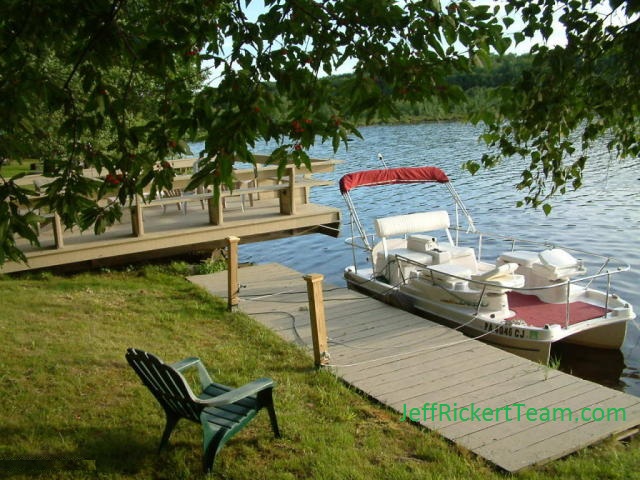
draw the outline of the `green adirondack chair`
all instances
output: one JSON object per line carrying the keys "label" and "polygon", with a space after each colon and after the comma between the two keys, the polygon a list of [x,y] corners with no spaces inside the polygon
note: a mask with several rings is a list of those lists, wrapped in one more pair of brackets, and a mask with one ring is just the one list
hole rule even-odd
{"label": "green adirondack chair", "polygon": [[[135,349],[129,348],[126,354],[127,361],[162,406],[166,414],[166,425],[161,439],[159,451],[165,447],[174,428],[179,420],[183,418],[202,425],[203,433],[203,467],[206,472],[210,472],[217,454],[229,439],[243,428],[257,413],[263,407],[267,409],[275,437],[279,439],[280,435],[272,394],[274,383],[271,379],[261,378],[236,389],[213,382],[201,361],[194,357],[169,365],[150,353]],[[202,390],[201,395],[195,395],[181,372],[192,367],[197,368]]]}

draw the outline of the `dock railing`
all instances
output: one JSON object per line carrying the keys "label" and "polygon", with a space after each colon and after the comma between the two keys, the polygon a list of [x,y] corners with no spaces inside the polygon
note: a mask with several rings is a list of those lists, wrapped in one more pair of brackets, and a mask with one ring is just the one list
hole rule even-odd
{"label": "dock railing", "polygon": [[[177,195],[148,199],[148,192],[137,196],[129,206],[131,217],[131,228],[133,236],[140,237],[145,236],[144,210],[150,208],[178,204],[186,211],[191,202],[200,202],[203,208],[208,208],[208,223],[215,226],[223,224],[226,199],[230,197],[250,197],[253,206],[253,199],[278,199],[280,215],[295,215],[299,205],[309,203],[310,189],[315,186],[331,185],[330,181],[319,180],[312,178],[312,174],[333,172],[338,160],[329,160],[311,159],[311,170],[305,166],[297,167],[293,165],[286,166],[284,176],[278,177],[278,167],[274,165],[259,166],[255,168],[238,169],[234,171],[234,180],[239,187],[232,190],[221,189],[216,197],[210,188],[204,187],[192,192],[183,191],[191,179],[191,170],[196,161],[195,157],[168,161],[178,173],[174,178],[173,188],[180,193]],[[63,228],[58,214],[53,212],[42,215],[53,227],[55,249],[64,249]],[[24,186],[37,185],[42,186],[53,179],[40,175],[24,176],[18,182]],[[94,169],[85,169],[82,174],[90,178],[99,178],[101,174]],[[255,158],[259,162],[265,162],[268,157],[259,155]]]}
{"label": "dock railing", "polygon": [[[578,257],[580,263],[590,264],[592,273],[579,275],[572,278],[560,280],[547,285],[526,285],[522,287],[510,287],[510,290],[524,294],[535,295],[556,289],[563,289],[565,293],[563,302],[566,306],[566,311],[564,325],[566,329],[571,323],[570,305],[573,288],[587,290],[594,281],[602,281],[605,316],[614,315],[609,310],[609,301],[612,295],[612,276],[631,270],[629,264],[613,257],[564,246],[559,246],[550,242],[538,242],[497,234],[475,231],[471,231],[458,227],[453,226],[449,229],[454,231],[456,238],[461,238],[460,244],[464,246],[473,247],[476,253],[478,263],[482,260],[485,251],[490,249],[490,256],[497,258],[501,254],[519,249],[533,249],[537,251],[546,249],[561,248],[567,252]],[[491,282],[448,273],[446,276],[461,282],[465,282],[482,292],[475,309],[479,310],[486,288],[496,286]],[[356,249],[367,252],[372,261],[373,247],[366,245],[361,236],[346,238],[345,243]],[[410,265],[419,270],[430,271],[429,266],[398,254],[394,256],[397,262]],[[354,269],[358,270],[356,257],[354,252]],[[375,245],[376,238],[372,235],[370,245]],[[508,248],[502,247],[506,243]],[[377,272],[371,272],[375,276]]]}

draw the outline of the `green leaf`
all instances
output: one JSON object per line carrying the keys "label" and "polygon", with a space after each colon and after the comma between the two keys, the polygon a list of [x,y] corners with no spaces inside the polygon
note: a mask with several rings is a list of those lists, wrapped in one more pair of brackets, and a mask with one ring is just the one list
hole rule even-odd
{"label": "green leaf", "polygon": [[478,172],[480,168],[480,164],[474,161],[468,161],[463,164],[463,168],[465,169],[473,175],[474,175]]}

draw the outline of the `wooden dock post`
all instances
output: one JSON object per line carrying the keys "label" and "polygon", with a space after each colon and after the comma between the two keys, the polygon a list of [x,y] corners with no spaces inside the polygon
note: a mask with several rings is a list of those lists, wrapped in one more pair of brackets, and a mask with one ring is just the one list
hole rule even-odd
{"label": "wooden dock post", "polygon": [[215,194],[207,199],[209,219],[209,223],[212,225],[223,225],[223,200],[220,195],[221,194],[215,195]]}
{"label": "wooden dock post", "polygon": [[143,200],[141,196],[137,195],[135,200],[135,204],[130,207],[132,227],[132,232],[135,237],[140,237],[144,235],[144,222],[143,217],[142,204]]}
{"label": "wooden dock post", "polygon": [[237,309],[239,302],[239,292],[238,269],[238,246],[240,238],[233,236],[231,236],[226,238],[228,249],[228,263],[227,267],[228,273],[228,310],[231,311]]}
{"label": "wooden dock post", "polygon": [[307,283],[307,288],[309,303],[312,339],[314,354],[314,362],[316,367],[329,364],[328,339],[326,331],[325,313],[323,299],[322,281],[324,277],[320,274],[311,274],[303,277]]}
{"label": "wooden dock post", "polygon": [[296,172],[295,166],[291,166],[287,167],[288,183],[288,188],[280,191],[280,213],[283,215],[295,215],[296,211],[295,199],[294,197],[296,185],[295,186]]}
{"label": "wooden dock post", "polygon": [[52,223],[53,227],[54,239],[56,249],[60,249],[64,247],[63,230],[60,215],[56,212],[53,213]]}

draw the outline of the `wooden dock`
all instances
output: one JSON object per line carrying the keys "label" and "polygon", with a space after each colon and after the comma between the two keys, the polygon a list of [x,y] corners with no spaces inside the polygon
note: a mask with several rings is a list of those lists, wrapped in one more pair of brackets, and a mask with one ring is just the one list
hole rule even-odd
{"label": "wooden dock", "polygon": [[[324,292],[331,369],[342,379],[369,396],[397,411],[399,415],[412,409],[419,423],[509,472],[557,459],[610,437],[621,438],[635,433],[640,425],[640,398],[599,385],[532,362],[465,336],[459,332],[346,289],[325,285]],[[306,287],[301,273],[277,264],[268,264],[239,269],[240,309],[275,331],[285,339],[306,348],[312,345]],[[227,273],[189,277],[190,281],[223,298],[227,296]],[[556,420],[544,421],[544,411],[557,414]],[[528,408],[537,415],[536,420],[527,419]],[[435,416],[431,416],[430,405],[435,405]],[[597,420],[608,411],[611,417]],[[512,406],[506,419],[505,406]]]}
{"label": "wooden dock", "polygon": [[[305,234],[318,233],[337,236],[340,224],[340,209],[315,204],[310,201],[311,188],[331,184],[326,181],[314,179],[311,174],[333,172],[337,160],[313,160],[312,169],[288,167],[284,177],[277,179],[277,167],[271,166],[236,171],[237,189],[226,191],[215,201],[211,192],[183,192],[175,197],[168,197],[147,201],[141,199],[129,208],[125,208],[121,222],[111,227],[104,234],[96,235],[91,231],[81,232],[76,229],[63,231],[57,215],[49,215],[49,221],[40,228],[39,247],[29,245],[28,241],[22,240],[17,243],[28,259],[28,265],[9,261],[0,267],[0,274],[34,269],[53,268],[79,269],[131,263],[137,261],[172,256],[199,251],[211,251],[224,246],[226,237],[237,236],[247,243]],[[184,189],[191,177],[190,172],[176,176],[173,188]],[[193,160],[176,161],[176,169],[184,165],[189,170]],[[35,182],[38,178],[25,177],[20,180],[25,186]]]}

